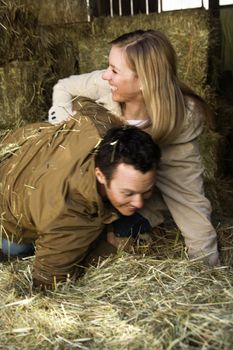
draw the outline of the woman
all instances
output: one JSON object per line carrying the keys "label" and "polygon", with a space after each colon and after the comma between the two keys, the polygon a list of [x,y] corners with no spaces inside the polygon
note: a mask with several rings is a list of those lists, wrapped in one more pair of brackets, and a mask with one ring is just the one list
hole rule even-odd
{"label": "woman", "polygon": [[163,221],[160,209],[168,208],[181,232],[184,237],[190,259],[200,257],[207,260],[209,264],[214,265],[218,263],[218,254],[216,233],[210,221],[211,207],[204,194],[202,175],[203,171],[197,138],[201,134],[208,109],[203,100],[178,79],[176,68],[176,54],[170,42],[163,33],[153,30],[139,30],[123,35],[111,42],[112,46],[109,55],[109,67],[104,71],[96,71],[59,80],[54,87],[53,98],[53,105],[49,112],[49,121],[55,124],[72,116],[72,101],[75,96],[86,96],[103,105],[114,114],[124,118],[127,123],[136,125],[144,129],[153,136],[162,148],[162,159],[157,181],[158,192],[140,213],[149,220],[151,226],[154,227]]}

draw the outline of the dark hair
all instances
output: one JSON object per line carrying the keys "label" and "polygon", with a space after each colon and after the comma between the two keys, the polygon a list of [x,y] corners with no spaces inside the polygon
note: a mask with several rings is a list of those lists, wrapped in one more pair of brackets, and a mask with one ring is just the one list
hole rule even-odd
{"label": "dark hair", "polygon": [[135,169],[145,173],[158,167],[159,162],[161,155],[160,147],[155,143],[150,135],[135,126],[122,126],[120,127],[115,127],[108,130],[108,131],[99,145],[95,157],[95,164],[103,173],[108,181],[110,181],[117,166],[122,163],[132,165]]}

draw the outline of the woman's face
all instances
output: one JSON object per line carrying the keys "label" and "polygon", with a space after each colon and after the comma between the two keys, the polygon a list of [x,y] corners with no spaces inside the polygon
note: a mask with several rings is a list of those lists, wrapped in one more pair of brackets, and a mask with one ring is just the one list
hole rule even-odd
{"label": "woman's face", "polygon": [[108,81],[112,93],[112,97],[114,101],[122,103],[131,101],[140,100],[142,99],[142,94],[140,88],[140,83],[139,79],[135,73],[130,69],[126,61],[124,48],[120,48],[116,46],[113,46],[110,51],[109,58],[109,66],[102,76],[103,79]]}

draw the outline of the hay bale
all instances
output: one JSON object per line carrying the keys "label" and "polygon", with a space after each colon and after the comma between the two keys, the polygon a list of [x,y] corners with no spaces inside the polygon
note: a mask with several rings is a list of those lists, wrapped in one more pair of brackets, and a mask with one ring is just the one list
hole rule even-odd
{"label": "hay bale", "polygon": [[222,47],[222,65],[221,70],[224,71],[231,71],[233,75],[233,64],[232,60],[233,54],[233,44],[232,40],[233,32],[233,25],[232,21],[233,11],[233,7],[229,8],[230,7],[224,8],[224,7],[220,9],[221,29],[222,39],[224,43]]}
{"label": "hay bale", "polygon": [[22,125],[23,121],[31,121],[40,120],[43,114],[42,107],[40,103],[40,97],[42,93],[41,89],[43,77],[43,72],[37,69],[39,65],[38,61],[14,61],[4,67],[0,68],[0,129],[6,129],[14,127],[18,127]]}
{"label": "hay bale", "polygon": [[40,0],[40,8],[39,12],[38,19],[40,25],[57,25],[81,22],[87,22],[87,6],[85,0],[49,0],[51,1],[44,0]]}
{"label": "hay bale", "polygon": [[38,49],[42,55],[41,45],[41,41],[36,32],[37,24],[37,18],[29,11],[25,7],[21,0],[10,0],[2,3],[0,9],[0,67],[12,61],[19,60],[25,60],[36,59],[35,54],[35,49]]}
{"label": "hay bale", "polygon": [[70,74],[74,74],[74,72],[78,70],[79,64],[78,52],[74,52],[74,47],[72,43],[72,41],[68,41],[64,42],[60,41],[61,42],[55,43],[51,46],[51,52],[54,60],[53,67],[53,71],[55,75],[60,77],[61,78],[66,77]]}
{"label": "hay bale", "polygon": [[43,30],[38,24],[38,12],[40,8],[38,2],[25,0],[12,0],[3,3],[0,9],[0,71],[1,87],[0,128],[11,128],[19,125],[23,122],[39,121],[47,116],[47,111],[51,104],[52,86],[56,83],[58,79],[77,72],[78,66],[78,45],[75,39],[73,41],[75,45],[67,37],[63,38],[59,37],[59,33],[54,34],[49,31]]}

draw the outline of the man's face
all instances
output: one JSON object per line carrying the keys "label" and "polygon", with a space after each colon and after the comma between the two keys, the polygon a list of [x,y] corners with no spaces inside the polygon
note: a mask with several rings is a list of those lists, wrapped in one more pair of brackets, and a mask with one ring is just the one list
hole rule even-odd
{"label": "man's face", "polygon": [[144,204],[144,200],[149,198],[151,196],[155,183],[155,170],[151,170],[145,173],[143,173],[137,170],[131,165],[122,163],[117,166],[114,172],[111,181],[108,183],[104,175],[99,168],[96,168],[96,175],[97,179],[100,184],[100,193],[102,197],[108,198],[111,203],[122,215],[129,216],[135,213],[138,209],[142,208]]}

